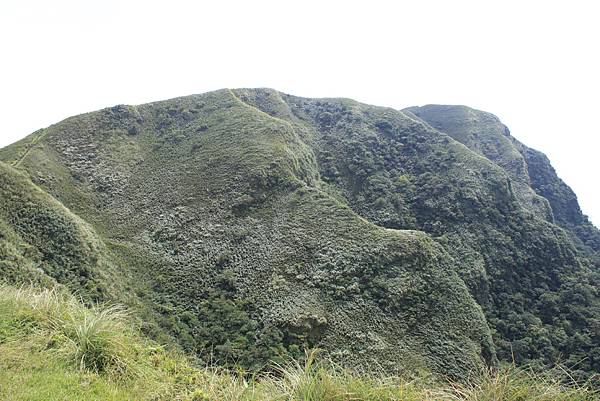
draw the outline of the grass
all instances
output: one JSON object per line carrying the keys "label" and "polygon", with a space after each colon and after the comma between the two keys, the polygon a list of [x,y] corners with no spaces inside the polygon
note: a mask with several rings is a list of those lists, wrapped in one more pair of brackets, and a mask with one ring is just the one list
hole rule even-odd
{"label": "grass", "polygon": [[600,394],[592,389],[594,385],[591,381],[596,380],[597,387],[597,378],[591,380],[587,383],[582,384],[570,379],[565,380],[564,377],[569,377],[568,371],[559,366],[542,373],[523,368],[518,368],[513,365],[507,365],[498,372],[489,370],[484,372],[473,382],[466,384],[452,384],[453,393],[457,400],[464,401],[570,401],[597,400]]}
{"label": "grass", "polygon": [[27,336],[34,341],[30,342],[30,346],[53,350],[61,359],[79,369],[99,373],[111,371],[121,374],[129,371],[131,363],[135,358],[135,348],[130,348],[128,342],[133,335],[125,323],[126,315],[123,309],[117,306],[97,307],[86,309],[73,297],[53,289],[46,289],[36,292],[26,288],[15,289],[11,287],[4,287],[2,291],[3,310],[8,307],[13,313],[12,320],[16,325],[18,334]]}
{"label": "grass", "polygon": [[264,381],[268,394],[280,394],[284,395],[283,399],[312,401],[313,400],[341,401],[346,400],[413,400],[430,399],[430,392],[423,387],[423,383],[416,381],[405,381],[399,378],[380,378],[358,375],[348,370],[334,364],[318,359],[316,352],[310,352],[303,362],[295,361],[290,361],[276,370],[277,376],[268,381]]}
{"label": "grass", "polygon": [[309,352],[303,361],[291,360],[281,365],[275,365],[270,373],[252,376],[220,369],[195,367],[184,356],[165,350],[156,344],[143,338],[131,323],[132,318],[122,307],[111,305],[85,307],[74,297],[58,290],[27,287],[18,288],[0,285],[0,398],[4,400],[182,400],[205,401],[367,401],[401,400],[408,401],[584,401],[597,399],[598,393],[594,393],[589,386],[563,382],[556,378],[565,375],[552,371],[542,375],[514,367],[485,372],[467,384],[439,382],[432,379],[405,380],[399,377],[376,377],[357,374],[320,358],[317,352]]}
{"label": "grass", "polygon": [[119,306],[105,305],[86,308],[76,298],[57,289],[46,289],[40,290],[29,287],[16,288],[9,286],[0,286],[0,372],[0,399],[42,399],[46,400],[105,399],[125,400],[142,399],[182,399],[184,392],[189,391],[183,384],[182,374],[191,377],[200,372],[193,369],[183,357],[166,351],[161,347],[144,339],[130,322],[132,318]]}
{"label": "grass", "polygon": [[100,310],[97,314],[84,315],[82,322],[75,322],[67,336],[72,349],[70,352],[73,358],[78,364],[80,369],[101,372],[109,368],[113,367],[120,371],[126,370],[127,368],[125,356],[127,351],[124,344],[118,341],[113,333],[121,330],[121,317],[124,313],[118,306],[113,306]]}

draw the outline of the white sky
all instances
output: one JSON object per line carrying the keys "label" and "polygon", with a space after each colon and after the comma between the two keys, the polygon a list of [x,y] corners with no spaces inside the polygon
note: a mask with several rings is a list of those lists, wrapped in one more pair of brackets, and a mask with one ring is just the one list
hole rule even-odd
{"label": "white sky", "polygon": [[560,176],[577,192],[584,211],[600,226],[600,190],[597,179],[600,169],[600,101],[600,8],[595,1],[448,1],[324,1],[134,1],[0,0],[0,146],[7,145],[30,133],[72,115],[118,104],[136,104],[228,87],[270,87],[299,96],[318,97],[347,97],[368,103],[399,108],[430,103],[463,104],[497,114],[519,140],[548,154]]}

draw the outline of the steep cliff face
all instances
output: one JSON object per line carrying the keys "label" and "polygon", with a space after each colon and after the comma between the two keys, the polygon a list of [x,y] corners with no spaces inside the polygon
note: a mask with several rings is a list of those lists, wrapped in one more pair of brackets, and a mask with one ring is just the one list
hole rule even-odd
{"label": "steep cliff face", "polygon": [[597,257],[600,253],[600,231],[588,220],[587,216],[583,215],[577,200],[576,194],[557,175],[549,160],[543,153],[527,147],[517,142],[527,162],[532,188],[540,195],[549,200],[556,223],[573,234],[573,239],[583,251],[595,259],[596,265],[600,267],[600,261]]}
{"label": "steep cliff face", "polygon": [[[562,355],[574,361],[591,354],[582,370],[598,370],[599,359],[592,355],[599,343],[592,324],[598,317],[598,297],[590,254],[580,251],[561,227],[552,200],[544,195],[540,178],[532,179],[530,155],[501,131],[502,144],[493,145],[494,130],[479,144],[472,133],[461,135],[458,117],[453,132],[443,131],[414,110],[405,112],[365,105],[347,99],[304,99],[262,88],[219,91],[138,106],[118,106],[64,120],[0,151],[4,181],[19,181],[24,189],[3,191],[0,206],[0,244],[13,254],[22,238],[43,249],[44,232],[21,229],[20,203],[36,192],[61,213],[49,216],[40,227],[67,218],[75,233],[65,249],[53,250],[27,268],[78,291],[94,291],[93,298],[120,300],[140,311],[149,334],[160,339],[174,338],[182,347],[204,359],[256,368],[283,353],[300,354],[305,347],[322,346],[333,358],[355,366],[382,366],[389,371],[419,369],[463,378],[475,368],[496,363],[496,354],[510,360],[512,351],[519,362],[548,363]],[[69,273],[77,263],[60,259],[52,265],[52,255],[65,251],[73,259],[87,247],[82,260],[90,273]],[[28,275],[11,258],[1,274],[17,281]]]}
{"label": "steep cliff face", "polygon": [[435,129],[446,134],[475,152],[485,157],[503,169],[511,179],[513,192],[523,207],[529,209],[540,217],[552,221],[552,213],[547,199],[542,196],[538,196],[531,186],[531,179],[529,175],[527,163],[523,154],[513,141],[508,129],[497,117],[489,113],[476,110],[463,106],[429,105],[428,106],[407,108],[405,111],[412,114]]}
{"label": "steep cliff face", "polygon": [[[600,231],[590,223],[587,217],[582,214],[576,195],[557,175],[548,158],[542,153],[526,146],[510,135],[508,129],[495,115],[463,106],[428,105],[421,107],[413,107],[406,110],[441,132],[448,134],[474,151],[483,155],[504,169],[520,187],[518,193],[523,205],[537,211],[539,215],[567,230],[578,247],[589,256],[597,259],[600,248]],[[548,210],[540,209],[540,205],[551,209],[551,216]],[[539,196],[532,196],[532,191]],[[531,208],[532,204],[539,206]]]}
{"label": "steep cliff face", "polygon": [[[515,195],[521,207],[533,213],[536,218],[552,223],[557,234],[554,239],[544,236],[543,226],[551,227],[545,222],[539,221],[531,226],[532,235],[528,238],[509,234],[512,243],[518,245],[511,250],[505,249],[504,255],[523,255],[532,252],[531,244],[544,244],[531,256],[513,258],[514,262],[502,268],[514,275],[517,282],[531,271],[541,273],[540,277],[527,281],[524,286],[510,284],[508,288],[518,289],[511,297],[525,295],[525,301],[511,302],[500,308],[490,320],[502,328],[512,347],[521,350],[525,341],[526,359],[544,354],[559,357],[556,350],[565,355],[564,349],[573,350],[581,345],[586,352],[577,352],[578,358],[584,360],[591,355],[591,364],[586,369],[599,369],[596,347],[600,336],[593,322],[598,313],[597,292],[600,267],[599,250],[600,232],[582,213],[575,194],[557,175],[548,158],[540,152],[529,148],[510,135],[508,128],[496,117],[488,113],[461,106],[430,105],[410,108],[407,111],[441,133],[449,135],[474,151],[486,157],[504,170],[512,178]],[[530,320],[529,312],[541,317],[543,323],[551,324],[548,330],[553,335],[544,334],[538,339],[530,333],[535,325],[524,323],[519,335],[510,321],[515,319],[514,312],[520,308],[527,312],[522,316]],[[569,330],[557,330],[555,326],[565,323],[585,333],[582,337]],[[559,338],[571,335],[584,340],[577,345]],[[566,300],[576,312],[569,312],[567,306],[557,307]],[[536,353],[531,346],[539,340],[541,348]],[[517,223],[521,232],[527,226],[522,221]],[[493,254],[494,244],[483,252]],[[546,257],[539,254],[540,249],[546,249]],[[572,257],[563,258],[568,255],[559,249],[567,250]],[[556,226],[562,228],[565,232],[557,232]],[[502,340],[496,339],[497,344],[505,344]],[[497,264],[497,261],[490,261],[489,265]],[[504,295],[512,291],[501,290]],[[522,353],[517,351],[516,355],[519,359]],[[525,266],[526,272],[518,274]],[[582,304],[586,312],[580,310]],[[562,256],[557,256],[552,249]]]}

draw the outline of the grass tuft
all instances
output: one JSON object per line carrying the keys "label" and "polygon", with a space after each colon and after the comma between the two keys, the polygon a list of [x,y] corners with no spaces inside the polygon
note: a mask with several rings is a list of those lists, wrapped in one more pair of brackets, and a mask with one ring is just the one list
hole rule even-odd
{"label": "grass tuft", "polygon": [[[134,373],[137,363],[135,359],[136,355],[135,336],[132,326],[127,323],[129,316],[123,307],[114,305],[98,305],[89,309],[84,307],[76,298],[57,289],[46,289],[38,290],[28,287],[15,288],[3,285],[0,289],[0,302],[5,310],[11,314],[11,320],[15,326],[21,328],[19,335],[27,336],[31,347],[50,350],[52,354],[82,370],[99,373],[112,372],[120,375]],[[20,340],[18,334],[14,340]]]}
{"label": "grass tuft", "polygon": [[64,327],[63,333],[68,341],[68,356],[77,363],[80,369],[98,372],[103,372],[112,369],[120,373],[124,373],[130,369],[129,353],[126,341],[120,336],[128,330],[123,323],[126,317],[125,310],[118,306],[110,306],[81,316],[72,316],[70,324]]}
{"label": "grass tuft", "polygon": [[597,400],[600,394],[593,389],[593,378],[585,383],[578,383],[569,377],[568,371],[559,366],[542,373],[513,365],[508,365],[498,371],[486,370],[477,379],[465,384],[451,383],[452,393],[455,400],[464,401],[585,401]]}

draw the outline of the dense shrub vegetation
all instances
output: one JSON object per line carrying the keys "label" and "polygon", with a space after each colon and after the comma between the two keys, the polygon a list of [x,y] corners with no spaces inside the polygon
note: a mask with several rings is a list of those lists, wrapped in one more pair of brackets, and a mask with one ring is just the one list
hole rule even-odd
{"label": "dense shrub vegetation", "polygon": [[[582,214],[571,190],[559,180],[546,158],[517,142],[494,116],[463,107],[415,108],[401,112],[341,99],[303,99],[268,90],[225,90],[138,106],[118,106],[68,119],[0,151],[0,278],[11,283],[33,282],[44,287],[58,285],[81,296],[85,303],[114,301],[128,305],[141,320],[141,331],[150,337],[186,351],[200,363],[257,372],[290,358],[301,358],[306,348],[321,347],[324,359],[356,369],[377,370],[403,377],[432,373],[465,383],[471,374],[498,366],[498,360],[539,369],[564,361],[576,379],[587,380],[600,370],[599,233]],[[311,370],[307,379],[342,387],[355,378],[326,368],[323,378]],[[113,363],[100,354],[86,370],[102,376]],[[90,322],[73,339],[103,328]],[[504,378],[530,382],[521,372]]]}
{"label": "dense shrub vegetation", "polygon": [[[391,228],[418,229],[429,233],[449,251],[460,264],[458,271],[484,310],[492,327],[498,356],[506,361],[542,366],[562,361],[577,368],[576,374],[585,377],[600,368],[596,353],[600,346],[600,336],[597,328],[600,312],[597,256],[589,237],[600,238],[600,232],[582,215],[573,192],[557,178],[547,159],[532,163],[533,151],[508,136],[506,128],[494,116],[462,107],[434,106],[408,109],[443,132],[436,132],[427,126],[386,109],[378,109],[344,101],[317,101],[287,97],[292,112],[318,129],[320,141],[316,147],[322,176],[360,214],[379,225]],[[448,137],[446,133],[489,159],[479,158]],[[583,252],[577,252],[577,244],[589,244]],[[319,119],[325,112],[329,116],[326,125]],[[565,231],[552,224],[555,220],[552,213]],[[551,210],[539,209],[540,205],[548,204]],[[521,185],[529,180],[533,188]]]}

